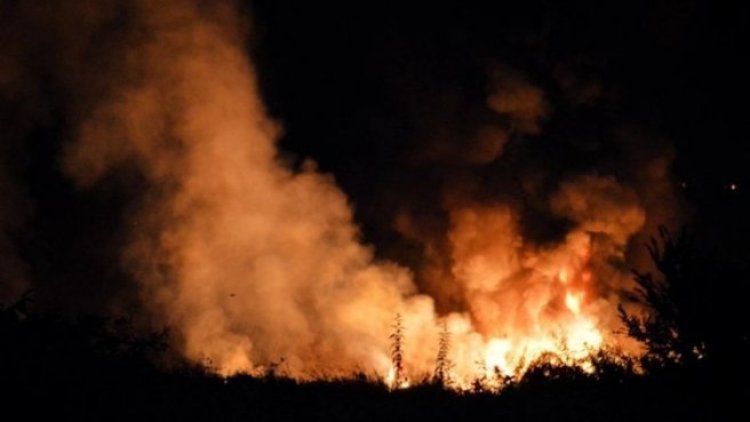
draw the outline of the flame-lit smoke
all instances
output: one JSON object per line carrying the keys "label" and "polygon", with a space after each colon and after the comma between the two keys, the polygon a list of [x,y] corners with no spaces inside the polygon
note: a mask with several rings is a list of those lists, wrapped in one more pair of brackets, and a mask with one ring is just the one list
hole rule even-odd
{"label": "flame-lit smoke", "polygon": [[278,130],[266,117],[258,95],[253,71],[243,49],[245,35],[234,11],[226,5],[204,7],[190,1],[174,1],[165,7],[139,1],[133,11],[144,36],[126,47],[120,75],[138,75],[133,82],[124,81],[96,106],[80,125],[78,138],[65,152],[65,168],[80,185],[88,186],[119,166],[135,165],[147,179],[151,190],[145,194],[143,209],[133,222],[136,227],[123,261],[142,285],[143,299],[164,324],[173,327],[188,358],[208,362],[223,373],[250,371],[284,358],[284,369],[294,376],[309,376],[314,371],[332,372],[350,370],[360,364],[370,368],[387,366],[387,330],[396,308],[430,309],[428,297],[405,301],[403,297],[413,289],[407,271],[390,264],[374,264],[371,250],[357,242],[357,234],[346,199],[330,177],[318,174],[312,162],[299,172],[289,170],[277,159],[274,143]]}
{"label": "flame-lit smoke", "polygon": [[490,339],[487,348],[489,366],[497,365],[506,375],[514,374],[517,368],[546,352],[557,352],[569,358],[581,358],[608,342],[617,341],[612,334],[618,325],[616,311],[619,299],[611,286],[622,286],[629,276],[615,265],[623,263],[627,240],[644,225],[644,211],[638,206],[636,196],[620,186],[611,178],[587,176],[561,183],[560,189],[551,199],[553,210],[576,221],[579,225],[567,234],[562,242],[551,246],[540,246],[524,240],[518,227],[517,218],[509,206],[476,206],[452,211],[449,237],[453,264],[451,271],[454,278],[462,286],[475,329]]}
{"label": "flame-lit smoke", "polygon": [[[496,371],[513,376],[544,353],[558,353],[566,362],[585,357],[591,350],[620,341],[612,334],[619,325],[616,314],[620,290],[629,283],[626,255],[631,241],[651,221],[641,192],[612,176],[590,172],[572,173],[557,181],[538,206],[567,225],[563,237],[542,243],[526,236],[518,203],[501,199],[490,201],[474,197],[470,177],[464,191],[456,181],[435,207],[447,210],[448,230],[425,230],[408,215],[401,215],[395,224],[401,233],[424,244],[426,260],[420,274],[435,275],[421,294],[409,270],[393,263],[377,261],[371,248],[361,243],[348,201],[331,176],[319,173],[311,160],[296,171],[279,159],[275,143],[281,128],[267,117],[245,47],[247,25],[229,2],[208,3],[186,0],[154,3],[144,0],[121,6],[129,21],[117,31],[118,56],[110,62],[80,65],[100,90],[93,92],[74,76],[62,82],[69,90],[76,123],[75,134],[61,157],[65,171],[83,189],[97,184],[108,175],[135,172],[145,179],[146,188],[139,196],[140,209],[127,223],[134,228],[121,263],[140,284],[140,297],[159,324],[170,326],[181,351],[191,360],[207,363],[221,373],[258,372],[281,362],[280,371],[297,378],[351,374],[359,369],[385,378],[391,371],[389,335],[396,313],[404,317],[404,359],[406,376],[415,378],[433,371],[442,323],[450,334],[451,378],[462,386]],[[460,160],[471,165],[485,165],[502,156],[512,136],[537,134],[550,110],[541,90],[510,69],[495,67],[490,77],[495,88],[485,103],[501,120],[478,125]],[[445,160],[455,152],[455,145],[435,141],[425,160]],[[92,20],[113,14],[110,2],[86,2]],[[644,185],[663,179],[667,162],[655,161],[653,171],[639,180]],[[446,312],[435,312],[434,298],[451,304]],[[75,48],[70,61],[84,60]]]}

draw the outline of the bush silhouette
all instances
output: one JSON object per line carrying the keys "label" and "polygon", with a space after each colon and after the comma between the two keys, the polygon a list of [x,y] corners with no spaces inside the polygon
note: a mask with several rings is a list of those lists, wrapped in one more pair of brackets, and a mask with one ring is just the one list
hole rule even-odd
{"label": "bush silhouette", "polygon": [[750,350],[748,342],[748,314],[744,310],[747,306],[747,275],[740,269],[722,262],[721,256],[703,248],[687,229],[683,228],[675,238],[664,226],[659,230],[659,238],[653,238],[647,246],[658,274],[634,272],[637,288],[633,298],[646,308],[646,314],[642,316],[630,314],[620,307],[620,315],[629,335],[646,345],[645,366],[651,369],[674,365],[694,366],[698,364],[731,365],[733,372],[746,372],[748,366],[744,357]]}

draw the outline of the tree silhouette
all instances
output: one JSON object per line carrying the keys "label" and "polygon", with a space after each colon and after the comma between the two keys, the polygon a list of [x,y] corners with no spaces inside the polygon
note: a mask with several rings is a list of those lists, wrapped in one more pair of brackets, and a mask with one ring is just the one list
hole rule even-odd
{"label": "tree silhouette", "polygon": [[733,360],[734,370],[748,350],[746,304],[744,275],[741,270],[722,262],[722,258],[704,249],[684,227],[676,238],[665,228],[661,226],[658,239],[652,238],[647,247],[658,274],[634,272],[636,287],[634,299],[646,309],[643,315],[628,312],[620,305],[619,312],[630,336],[642,342],[647,348],[646,360],[659,365],[676,363],[689,364],[708,359],[725,364]]}
{"label": "tree silhouette", "polygon": [[700,259],[686,230],[682,230],[677,238],[673,238],[665,227],[660,227],[658,240],[652,237],[647,247],[650,255],[659,273],[658,277],[651,273],[633,272],[637,286],[634,297],[646,310],[644,315],[629,314],[621,305],[619,308],[620,316],[626,327],[629,335],[643,343],[647,349],[647,358],[662,364],[679,362],[685,363],[694,359],[700,359],[705,352],[702,332],[704,332],[702,317],[697,314],[695,297],[697,283],[705,270],[695,265]]}

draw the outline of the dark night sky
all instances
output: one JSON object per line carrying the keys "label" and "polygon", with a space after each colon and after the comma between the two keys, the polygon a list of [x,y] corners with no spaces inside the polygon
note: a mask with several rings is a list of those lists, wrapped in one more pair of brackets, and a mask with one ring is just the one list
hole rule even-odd
{"label": "dark night sky", "polygon": [[[448,115],[440,105],[453,100],[441,94],[457,89],[468,103],[482,100],[487,84],[482,65],[491,59],[517,68],[542,88],[554,107],[535,142],[555,149],[554,143],[589,138],[608,138],[621,126],[634,126],[673,145],[677,153],[673,168],[677,182],[688,182],[684,193],[708,231],[725,230],[716,244],[745,231],[739,197],[748,183],[746,98],[750,92],[747,61],[748,6],[741,2],[648,1],[644,2],[507,2],[467,6],[464,2],[428,7],[388,7],[377,4],[341,6],[300,3],[259,2],[255,9],[260,32],[254,49],[268,106],[285,127],[282,148],[298,157],[313,156],[325,171],[330,171],[353,200],[368,239],[380,244],[395,240],[389,236],[389,210],[398,204],[389,203],[389,192],[427,177],[425,170],[408,164],[410,155],[427,136],[421,127],[442,124],[440,120]],[[560,69],[572,72],[580,83],[591,82],[602,88],[603,96],[591,105],[573,105],[556,78]],[[448,106],[454,119],[471,119],[469,110]],[[413,112],[414,101],[437,105],[426,112]],[[739,194],[729,194],[727,185],[734,182],[741,186]]]}
{"label": "dark night sky", "polygon": [[[489,6],[446,5],[427,8],[339,6],[261,2],[255,8],[260,32],[257,49],[267,101],[273,114],[284,122],[287,135],[282,142],[289,151],[312,156],[336,173],[362,158],[388,160],[407,147],[410,124],[399,105],[410,90],[437,89],[445,83],[467,87],[476,83],[482,60],[498,59],[533,75],[536,80],[550,87],[554,67],[574,62],[582,78],[596,79],[616,98],[603,106],[617,119],[647,125],[677,144],[681,169],[697,178],[709,177],[716,182],[743,176],[746,156],[743,140],[747,131],[743,102],[748,93],[746,47],[748,10],[745,4],[683,1],[605,3],[576,2],[549,5],[537,2],[520,2]],[[419,86],[404,86],[397,74],[419,71]],[[373,129],[385,132],[388,136],[373,133]]]}
{"label": "dark night sky", "polygon": [[[324,171],[332,173],[353,204],[366,241],[376,244],[383,256],[409,261],[409,249],[392,229],[393,214],[405,197],[412,207],[431,207],[438,199],[429,186],[466,169],[459,165],[428,165],[413,159],[429,142],[434,130],[456,130],[485,118],[473,112],[487,99],[487,67],[499,63],[514,69],[543,90],[552,107],[538,134],[510,141],[530,150],[537,166],[586,167],[587,156],[570,152],[591,145],[603,154],[617,155],[610,139],[627,127],[675,146],[675,180],[688,182],[684,192],[694,211],[694,225],[716,243],[745,257],[740,236],[747,232],[746,207],[741,204],[748,181],[747,125],[748,67],[746,60],[749,7],[746,2],[649,1],[641,2],[492,2],[491,6],[461,2],[426,7],[386,5],[380,2],[352,2],[345,6],[315,2],[256,1],[246,9],[254,14],[254,35],[247,45],[258,68],[262,91],[270,113],[285,126],[280,144],[285,158],[299,164],[304,157],[313,157]],[[116,228],[136,206],[121,194],[124,188],[113,182],[88,191],[76,190],[59,172],[57,159],[66,131],[62,114],[53,107],[49,116],[36,122],[19,167],[35,210],[25,228],[14,235],[35,279],[45,279],[52,296],[75,290],[76,302],[91,304],[93,298],[109,297],[126,283],[116,264],[124,230]],[[503,163],[480,170],[483,180],[492,180],[494,172],[503,173]],[[587,86],[599,93],[594,101],[583,98]],[[738,182],[740,191],[730,194],[725,186]],[[572,88],[560,82],[573,79]]]}

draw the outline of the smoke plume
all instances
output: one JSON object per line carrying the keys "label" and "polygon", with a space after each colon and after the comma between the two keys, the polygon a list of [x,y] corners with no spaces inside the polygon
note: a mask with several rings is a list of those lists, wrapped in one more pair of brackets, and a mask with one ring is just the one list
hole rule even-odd
{"label": "smoke plume", "polygon": [[81,116],[74,139],[66,148],[63,160],[65,171],[82,187],[92,186],[109,173],[133,167],[149,182],[122,263],[140,283],[143,300],[160,322],[173,328],[187,357],[212,364],[222,372],[249,371],[284,358],[286,370],[300,377],[313,370],[329,373],[352,368],[359,364],[387,366],[387,334],[393,314],[401,308],[423,308],[431,315],[429,298],[403,300],[414,289],[407,271],[392,264],[374,262],[371,249],[360,244],[347,200],[330,176],[320,175],[310,161],[299,171],[292,171],[279,161],[274,144],[279,128],[267,118],[257,90],[254,72],[244,50],[246,25],[228,3],[209,6],[193,1],[171,1],[167,5],[136,1],[128,10],[130,21],[110,76],[108,89]]}

